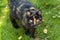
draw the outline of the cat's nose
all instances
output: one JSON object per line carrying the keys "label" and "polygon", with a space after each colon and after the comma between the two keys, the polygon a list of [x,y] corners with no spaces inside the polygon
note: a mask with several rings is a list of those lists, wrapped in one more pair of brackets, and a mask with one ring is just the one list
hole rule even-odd
{"label": "cat's nose", "polygon": [[37,21],[38,20],[34,17],[36,16],[33,16],[34,25],[36,25]]}

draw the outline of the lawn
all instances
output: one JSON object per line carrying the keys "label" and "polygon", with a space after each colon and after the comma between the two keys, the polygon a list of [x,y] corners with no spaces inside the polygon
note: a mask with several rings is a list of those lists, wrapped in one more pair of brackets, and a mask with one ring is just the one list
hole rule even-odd
{"label": "lawn", "polygon": [[[35,36],[38,36],[42,39],[40,40],[44,40],[45,37],[49,39],[47,40],[60,40],[60,0],[29,0],[34,6],[36,8],[40,10],[41,10],[42,14],[42,20],[43,18],[42,22],[39,27],[37,27],[35,34]],[[21,36],[22,36],[22,39],[20,40],[34,40],[28,36],[24,34],[24,29],[22,28],[17,29],[13,28],[13,27],[10,20],[9,14],[10,14],[8,6],[8,0],[0,0],[0,40],[18,40],[18,37]],[[46,27],[47,31],[47,34],[44,34],[43,31]]]}

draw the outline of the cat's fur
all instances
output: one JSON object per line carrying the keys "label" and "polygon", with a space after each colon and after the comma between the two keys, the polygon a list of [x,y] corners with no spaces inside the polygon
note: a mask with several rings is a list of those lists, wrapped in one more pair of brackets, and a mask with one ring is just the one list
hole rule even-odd
{"label": "cat's fur", "polygon": [[[39,10],[35,9],[32,4],[29,1],[26,0],[8,0],[8,3],[9,3],[9,8],[10,8],[10,19],[11,19],[11,21],[14,27],[16,28],[19,28],[19,25],[17,24],[16,20],[18,20],[21,21],[22,25],[25,30],[25,33],[28,34],[29,36],[34,37],[35,29],[36,26],[39,25],[41,22],[42,21],[42,15],[41,15],[41,12],[39,12]],[[39,22],[38,24],[35,23],[35,25],[34,24],[35,21],[33,21],[38,19]],[[26,15],[27,14],[27,12],[30,12],[28,13],[29,15]],[[30,21],[31,23],[29,23],[29,20],[32,20]],[[35,16],[35,19],[32,17]],[[30,14],[29,13],[30,13]]]}

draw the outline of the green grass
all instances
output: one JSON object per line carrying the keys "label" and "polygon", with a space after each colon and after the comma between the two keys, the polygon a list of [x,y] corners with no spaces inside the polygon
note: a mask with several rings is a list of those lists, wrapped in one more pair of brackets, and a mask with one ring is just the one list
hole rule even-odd
{"label": "green grass", "polygon": [[[30,0],[30,1],[36,8],[40,10],[41,8],[42,13],[42,17],[44,21],[43,21],[39,27],[37,27],[35,34],[35,36],[37,36],[41,37],[41,40],[44,40],[44,37],[47,37],[48,39],[49,40],[60,40],[60,0]],[[13,27],[10,20],[9,15],[9,11],[8,4],[7,0],[0,0],[0,40],[18,40],[18,37],[21,36],[22,36],[22,39],[20,40],[34,40],[28,36],[24,34],[24,29],[22,28],[17,29],[13,28]],[[46,34],[43,33],[44,28],[47,28],[48,29],[48,33]],[[46,26],[45,27],[45,25],[46,25]]]}

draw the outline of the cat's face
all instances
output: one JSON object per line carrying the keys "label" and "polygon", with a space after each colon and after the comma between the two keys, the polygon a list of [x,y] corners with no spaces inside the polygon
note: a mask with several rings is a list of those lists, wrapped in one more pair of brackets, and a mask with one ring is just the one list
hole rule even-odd
{"label": "cat's face", "polygon": [[26,10],[25,14],[29,25],[32,26],[36,26],[40,24],[42,20],[42,16],[41,12],[32,7],[30,9]]}

